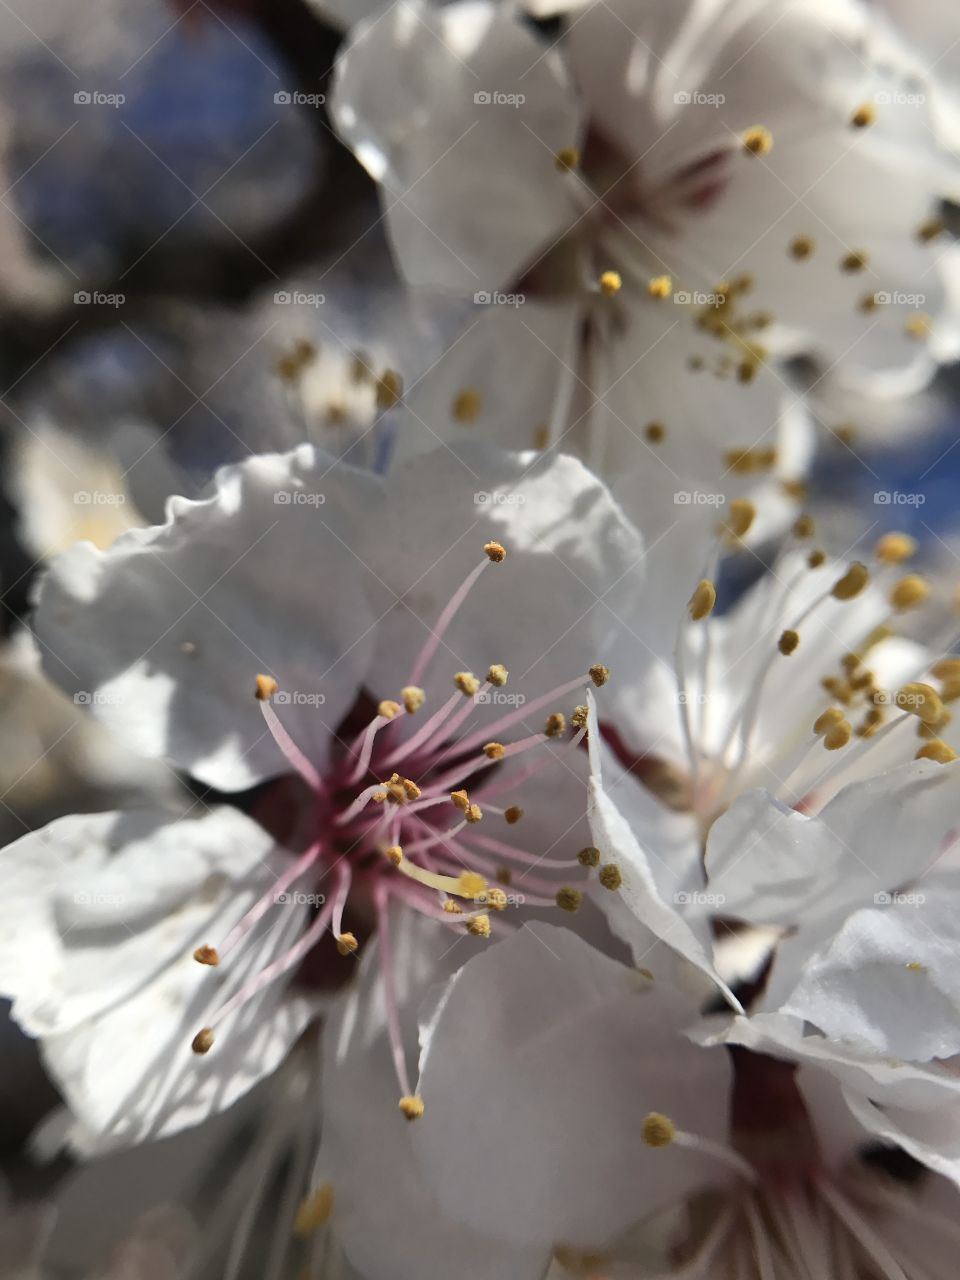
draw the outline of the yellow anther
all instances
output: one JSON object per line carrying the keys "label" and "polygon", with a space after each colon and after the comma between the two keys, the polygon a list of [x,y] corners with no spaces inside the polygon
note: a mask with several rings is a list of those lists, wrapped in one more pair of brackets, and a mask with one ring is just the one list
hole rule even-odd
{"label": "yellow anther", "polygon": [[743,134],[743,146],[747,153],[759,156],[766,156],[771,151],[773,144],[773,137],[769,130],[763,126],[758,125],[750,128]]}
{"label": "yellow anther", "polygon": [[405,1095],[399,1099],[398,1106],[405,1118],[409,1121],[413,1121],[421,1118],[424,1113],[424,1104],[422,1098],[418,1095]]}
{"label": "yellow anther", "polygon": [[400,374],[394,370],[388,369],[378,378],[376,386],[376,402],[377,408],[383,411],[392,409],[398,404],[403,394],[403,381]]}
{"label": "yellow anther", "polygon": [[929,584],[922,576],[911,574],[900,579],[893,587],[890,593],[890,602],[894,609],[901,612],[909,610],[920,605],[928,598],[931,589]]}
{"label": "yellow anther", "polygon": [[458,672],[454,677],[454,685],[466,696],[474,696],[478,691],[480,687],[480,681],[476,676],[469,672]]}
{"label": "yellow anther", "polygon": [[823,742],[827,751],[834,751],[840,749],[848,744],[852,735],[852,725],[844,718],[827,730],[823,737]]}
{"label": "yellow anther", "polygon": [[551,438],[551,430],[549,424],[541,423],[535,427],[533,435],[533,448],[539,451],[543,451],[549,446]]}
{"label": "yellow anther", "polygon": [[562,148],[555,153],[555,165],[558,170],[562,172],[568,172],[578,167],[580,163],[580,154],[576,147],[569,146]]}
{"label": "yellow anther", "polygon": [[453,401],[451,408],[452,415],[457,421],[469,424],[474,423],[480,415],[483,405],[483,396],[476,388],[465,388],[458,392]]}
{"label": "yellow anther", "polygon": [[860,562],[853,562],[845,573],[834,585],[830,593],[836,599],[844,601],[854,598],[865,588],[869,581],[869,573],[867,567]]}
{"label": "yellow anther", "polygon": [[215,1038],[213,1028],[205,1027],[198,1032],[193,1039],[191,1045],[192,1050],[195,1054],[202,1055],[206,1054],[213,1045]]}
{"label": "yellow anther", "polygon": [[479,823],[482,819],[483,815],[481,807],[475,803],[469,803],[464,812],[464,817],[467,822],[471,824]]}
{"label": "yellow anther", "polygon": [[916,716],[925,725],[929,727],[938,725],[944,719],[945,709],[938,693],[931,685],[921,682],[911,682],[902,686],[895,696],[895,704],[903,710]]}
{"label": "yellow anther", "polygon": [[960,657],[948,657],[938,660],[931,668],[931,674],[938,679],[951,682],[960,679]]}
{"label": "yellow anther", "polygon": [[936,239],[942,235],[946,229],[946,224],[943,218],[935,217],[924,222],[917,228],[916,235],[917,239],[922,243],[928,243]]}
{"label": "yellow anther", "polygon": [[450,798],[454,805],[460,810],[465,812],[469,804],[469,799],[467,791],[464,788],[450,793]]}
{"label": "yellow anther", "polygon": [[601,866],[599,873],[599,880],[602,886],[611,891],[619,890],[622,884],[622,875],[618,866],[612,862]]}
{"label": "yellow anther", "polygon": [[610,671],[607,666],[598,663],[591,666],[588,672],[590,678],[595,686],[599,688],[606,684],[610,676]]}
{"label": "yellow anther", "polygon": [[657,444],[662,442],[666,437],[666,428],[661,422],[650,422],[645,428],[644,434],[647,441],[652,444]]}
{"label": "yellow anther", "polygon": [[852,445],[859,433],[857,428],[851,424],[841,424],[833,429],[833,436],[840,442],[848,446]]}
{"label": "yellow anther", "polygon": [[814,722],[813,731],[817,736],[823,736],[831,729],[842,723],[845,718],[843,713],[839,708],[831,707],[824,711]]}
{"label": "yellow anther", "polygon": [[599,278],[599,287],[602,293],[609,297],[613,296],[619,292],[622,287],[622,279],[618,272],[612,270],[608,270],[603,272]]}
{"label": "yellow anther", "polygon": [[524,810],[518,806],[509,806],[504,813],[504,818],[509,825],[515,824],[521,820],[524,815]]}
{"label": "yellow anther", "polygon": [[403,852],[401,846],[397,845],[387,847],[384,851],[384,855],[392,865],[399,868],[403,860]]}
{"label": "yellow anther", "polygon": [[496,687],[503,687],[508,682],[509,673],[506,667],[501,664],[494,664],[489,667],[487,674],[487,681]]}
{"label": "yellow anther", "polygon": [[501,743],[491,742],[483,746],[483,751],[487,758],[494,761],[498,761],[503,759],[505,754],[505,748]]}
{"label": "yellow anther", "polygon": [[710,616],[715,606],[717,597],[716,589],[713,583],[704,578],[697,586],[688,603],[691,620],[698,621]]}
{"label": "yellow anther", "polygon": [[850,123],[854,128],[861,129],[868,127],[875,122],[877,115],[875,107],[869,103],[863,103],[854,111],[850,119]]}
{"label": "yellow anther", "polygon": [[308,1238],[328,1222],[332,1213],[334,1201],[333,1184],[325,1183],[304,1198],[299,1207],[293,1223],[293,1231],[296,1237],[303,1239]]}
{"label": "yellow anther", "polygon": [[942,764],[950,763],[957,759],[957,753],[946,743],[939,739],[933,739],[920,748],[915,755],[915,759],[930,759]]}
{"label": "yellow anther", "polygon": [[220,963],[218,951],[215,947],[208,945],[202,945],[193,952],[193,956],[194,960],[203,965],[215,967]]}
{"label": "yellow anther", "polygon": [[466,923],[467,930],[471,935],[483,938],[488,938],[491,934],[491,925],[489,916],[484,913],[472,916],[468,919]]}
{"label": "yellow anther", "polygon": [[507,894],[500,886],[490,886],[474,900],[479,905],[486,906],[495,911],[504,911],[508,904]]}
{"label": "yellow anther", "polygon": [[378,791],[372,794],[372,801],[379,804],[385,803],[388,797],[386,791]]}
{"label": "yellow anther", "polygon": [[664,300],[670,297],[673,291],[673,283],[670,275],[666,274],[652,278],[648,284],[648,293],[651,298],[658,300]]}
{"label": "yellow anther", "polygon": [[582,903],[582,895],[580,891],[572,887],[565,886],[558,890],[555,897],[556,904],[560,909],[574,914],[580,907]]}
{"label": "yellow anther", "polygon": [[578,860],[583,867],[595,867],[599,865],[601,857],[601,852],[597,847],[589,846],[580,850],[577,856]]}
{"label": "yellow anther", "polygon": [[911,558],[917,550],[917,542],[907,534],[899,532],[891,532],[882,536],[876,544],[874,551],[875,557],[883,563],[899,564]]}
{"label": "yellow anther", "polygon": [[401,696],[405,710],[409,714],[413,714],[421,708],[425,701],[425,693],[423,689],[416,686],[405,686],[401,691]]}
{"label": "yellow anther", "polygon": [[877,309],[880,304],[876,293],[869,293],[862,296],[858,303],[858,308],[863,314],[868,314]]}
{"label": "yellow anther", "polygon": [[909,971],[917,973],[926,974],[928,971],[928,967],[917,961],[906,962],[905,968]]}
{"label": "yellow anther", "polygon": [[585,705],[581,704],[575,707],[571,715],[571,723],[578,729],[584,729],[588,726],[589,714],[589,708]]}
{"label": "yellow anther", "polygon": [[777,461],[777,450],[771,446],[761,448],[742,448],[727,450],[724,456],[724,464],[726,468],[736,474],[750,474],[769,470],[775,466]]}
{"label": "yellow anther", "polygon": [[494,541],[485,542],[483,549],[489,560],[495,563],[501,563],[505,560],[507,553],[505,548],[501,543]]}
{"label": "yellow anther", "polygon": [[359,943],[356,937],[353,933],[348,931],[340,934],[336,940],[336,944],[339,954],[344,956],[356,953],[359,947]]}
{"label": "yellow anther", "polygon": [[809,553],[807,560],[808,567],[815,569],[821,566],[826,561],[826,555],[824,551],[820,549],[815,549]]}
{"label": "yellow anther", "polygon": [[566,718],[563,713],[556,712],[549,715],[545,723],[544,730],[545,735],[552,738],[562,736],[566,729]]}
{"label": "yellow anther", "polygon": [[804,261],[810,258],[813,254],[815,250],[815,242],[812,237],[805,235],[799,235],[791,242],[789,247],[791,256],[798,261]]}
{"label": "yellow anther", "polygon": [[841,270],[847,273],[855,273],[865,269],[868,263],[868,254],[864,251],[852,251],[844,256],[841,260],[840,264]]}
{"label": "yellow anther", "polygon": [[800,515],[794,523],[792,531],[795,537],[799,539],[806,539],[812,537],[815,531],[815,525],[813,517],[805,513]]}
{"label": "yellow anther", "polygon": [[925,313],[919,313],[909,318],[905,323],[904,328],[908,336],[921,340],[929,337],[933,330],[933,319]]}
{"label": "yellow anther", "polygon": [[644,1119],[642,1132],[643,1142],[647,1145],[654,1148],[660,1148],[668,1146],[676,1139],[676,1129],[670,1118],[661,1113],[651,1112]]}
{"label": "yellow anther", "polygon": [[455,900],[448,898],[443,902],[443,910],[449,914],[463,914],[463,908]]}
{"label": "yellow anther", "polygon": [[401,784],[404,790],[407,799],[411,801],[420,798],[422,791],[418,784],[409,779],[401,779]]}
{"label": "yellow anther", "polygon": [[278,682],[271,676],[263,674],[257,674],[255,682],[255,695],[258,700],[263,701],[267,701],[278,691]]}
{"label": "yellow anther", "polygon": [[801,639],[797,630],[787,629],[782,632],[778,642],[778,647],[781,654],[788,656],[794,653],[798,647]]}
{"label": "yellow anther", "polygon": [[743,538],[751,527],[756,515],[756,508],[753,502],[745,499],[735,499],[730,502],[726,522],[727,529],[736,538]]}
{"label": "yellow anther", "polygon": [[384,719],[391,720],[401,712],[401,705],[395,701],[391,700],[382,700],[378,706],[378,715]]}

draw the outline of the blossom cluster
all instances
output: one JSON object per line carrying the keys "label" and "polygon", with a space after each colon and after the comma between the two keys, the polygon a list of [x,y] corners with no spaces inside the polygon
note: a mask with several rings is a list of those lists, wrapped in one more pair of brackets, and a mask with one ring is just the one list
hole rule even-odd
{"label": "blossom cluster", "polygon": [[[252,4],[102,2],[103,48],[47,0],[4,34],[14,69],[39,45],[75,76],[76,156],[96,160],[98,127],[155,154],[138,65],[177,30],[179,68],[252,46],[270,146],[243,178],[189,148],[191,209],[174,208],[162,241],[189,216],[186,277],[159,303],[138,268],[124,259],[137,218],[67,238],[55,216],[16,192],[27,133],[15,102],[0,161],[13,177],[0,217],[2,312],[45,340],[67,307],[110,308],[23,383],[12,429],[10,495],[31,568],[10,670],[41,740],[0,799],[17,824],[0,849],[0,995],[57,1097],[19,1155],[46,1189],[14,1175],[0,1205],[0,1275],[115,1280],[715,1280],[948,1280],[956,1274],[960,1125],[960,619],[949,524],[933,511],[937,477],[951,505],[948,367],[960,357],[960,68],[952,67],[956,17],[940,0],[393,0],[302,0],[290,30]],[[228,234],[272,276],[235,306],[187,295]],[[48,760],[49,803],[24,820],[4,798]],[[53,748],[69,733],[86,734],[66,787]],[[270,254],[301,240],[310,250],[282,274]],[[166,216],[145,184],[144,227]],[[331,67],[294,75],[327,47]]]}

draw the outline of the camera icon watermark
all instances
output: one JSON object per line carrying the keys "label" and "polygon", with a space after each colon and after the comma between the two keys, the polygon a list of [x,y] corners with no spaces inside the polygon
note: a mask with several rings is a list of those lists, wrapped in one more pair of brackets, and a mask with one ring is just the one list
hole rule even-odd
{"label": "camera icon watermark", "polygon": [[710,293],[699,291],[681,291],[674,292],[673,297],[674,303],[680,305],[688,305],[719,308],[724,306],[726,302],[726,295],[722,293]]}
{"label": "camera icon watermark", "polygon": [[688,105],[718,107],[724,104],[727,98],[721,93],[708,93],[700,91],[678,91],[673,96],[673,100],[676,105]]}
{"label": "camera icon watermark", "polygon": [[882,891],[875,894],[873,899],[875,906],[922,906],[926,901],[926,895],[921,892],[911,892],[907,893],[896,891],[892,893]]}
{"label": "camera icon watermark", "polygon": [[325,895],[317,893],[306,893],[297,890],[275,893],[272,901],[277,905],[287,905],[321,907],[327,902]]}
{"label": "camera icon watermark", "polygon": [[325,304],[325,295],[321,293],[307,292],[296,290],[291,291],[282,290],[275,292],[273,301],[277,305],[286,305],[319,307]]}
{"label": "camera icon watermark", "polygon": [[281,90],[274,93],[273,98],[274,103],[278,105],[285,105],[306,106],[314,108],[324,106],[327,97],[322,93],[305,93],[297,90],[291,91]]}
{"label": "camera icon watermark", "polygon": [[73,703],[78,706],[112,706],[119,705],[124,701],[120,694],[104,691],[78,691],[73,696]]}
{"label": "camera icon watermark", "polygon": [[923,307],[926,303],[926,295],[921,293],[898,291],[880,291],[873,292],[872,299],[875,306],[905,306],[917,309]]}
{"label": "camera icon watermark", "polygon": [[478,91],[473,94],[474,105],[488,105],[520,107],[526,102],[526,96],[522,93],[508,93],[497,90],[491,91]]}
{"label": "camera icon watermark", "polygon": [[726,496],[720,493],[701,491],[675,491],[673,498],[674,505],[693,506],[711,506],[720,507],[726,503]]}
{"label": "camera icon watermark", "polygon": [[123,506],[127,500],[126,494],[120,492],[92,491],[82,490],[73,492],[73,500],[75,505],[90,506]]}
{"label": "camera icon watermark", "polygon": [[97,90],[79,90],[74,93],[73,100],[76,105],[104,105],[116,108],[123,105],[126,101],[126,95],[122,93],[110,93]]}
{"label": "camera icon watermark", "polygon": [[91,291],[81,290],[74,293],[73,300],[75,305],[97,305],[110,306],[117,308],[125,304],[126,298],[123,293],[107,293],[97,290]]}
{"label": "camera icon watermark", "polygon": [[494,507],[498,506],[517,507],[525,505],[526,497],[522,493],[498,491],[477,491],[473,496],[473,501],[476,506]]}
{"label": "camera icon watermark", "polygon": [[493,291],[481,290],[474,293],[474,305],[510,306],[516,308],[524,305],[526,299],[523,293],[507,293],[495,290]]}
{"label": "camera icon watermark", "polygon": [[497,706],[520,707],[526,703],[527,699],[525,695],[494,688],[489,690],[476,693],[475,704],[481,704]]}
{"label": "camera icon watermark", "polygon": [[275,505],[308,506],[318,507],[324,505],[326,500],[325,494],[320,492],[307,491],[299,489],[279,490],[274,492],[273,499]]}
{"label": "camera icon watermark", "polygon": [[679,891],[673,894],[673,901],[676,905],[691,906],[722,907],[726,901],[726,895],[702,891]]}
{"label": "camera icon watermark", "polygon": [[887,106],[894,105],[902,105],[914,107],[923,106],[927,100],[926,94],[922,92],[906,92],[899,90],[879,90],[874,95],[873,101],[877,105]]}
{"label": "camera icon watermark", "polygon": [[926,503],[926,494],[914,491],[892,491],[882,490],[874,492],[873,499],[874,505],[911,506],[920,507]]}
{"label": "camera icon watermark", "polygon": [[324,705],[326,701],[325,695],[321,693],[295,690],[279,690],[273,697],[274,704],[319,707]]}

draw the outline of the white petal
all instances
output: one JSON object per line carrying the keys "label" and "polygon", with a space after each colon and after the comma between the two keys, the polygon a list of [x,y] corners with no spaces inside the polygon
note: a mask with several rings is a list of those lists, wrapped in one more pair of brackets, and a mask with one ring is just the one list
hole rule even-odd
{"label": "white petal", "polygon": [[166,525],[127,534],[105,553],[81,543],[54,562],[44,581],[35,625],[49,674],[139,752],[165,756],[204,781],[227,790],[239,790],[288,768],[265,729],[252,691],[257,673],[275,674],[283,689],[308,700],[288,707],[284,719],[299,744],[322,760],[329,737],[354,699],[372,650],[371,618],[362,587],[364,571],[353,553],[361,511],[375,502],[377,482],[362,473],[342,468],[334,484],[329,474],[332,460],[307,445],[287,455],[264,455],[220,471],[213,495],[200,501],[170,500]]}
{"label": "white petal", "polygon": [[529,258],[574,219],[566,176],[556,170],[555,153],[578,142],[579,122],[574,96],[557,56],[507,9],[481,0],[438,8],[415,1],[399,4],[356,29],[340,55],[331,109],[337,128],[374,178],[383,184],[387,226],[402,273],[413,283],[455,286],[472,292],[504,286]]}
{"label": "white petal", "polygon": [[725,1138],[728,1061],[693,1049],[680,1030],[695,1015],[695,1005],[596,952],[570,931],[537,924],[528,927],[469,962],[449,984],[432,1018],[422,1031],[421,1090],[426,1110],[412,1137],[440,1204],[478,1230],[491,1229],[519,1243],[601,1245],[630,1223],[704,1185],[724,1181],[727,1167],[699,1153],[675,1147],[653,1151],[640,1139],[644,1118],[653,1110],[669,1115],[679,1128],[715,1139]]}

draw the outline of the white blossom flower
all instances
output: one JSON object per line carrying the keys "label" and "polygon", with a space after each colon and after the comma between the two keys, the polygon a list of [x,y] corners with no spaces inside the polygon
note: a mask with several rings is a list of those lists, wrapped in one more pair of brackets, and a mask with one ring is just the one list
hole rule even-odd
{"label": "white blossom flower", "polygon": [[[508,889],[529,905],[577,907],[578,848],[586,844],[585,687],[607,681],[597,644],[642,558],[638,536],[599,482],[571,459],[503,454],[477,446],[399,467],[386,482],[344,467],[331,479],[328,456],[306,446],[224,469],[207,499],[171,501],[166,525],[126,533],[107,553],[82,543],[54,562],[42,586],[36,628],[50,669],[69,690],[84,689],[92,712],[130,746],[180,767],[208,786],[235,793],[284,774],[300,778],[300,798],[280,802],[286,830],[278,843],[259,822],[232,807],[65,818],[3,850],[0,989],[14,997],[14,1017],[35,1037],[81,1128],[73,1143],[84,1149],[163,1136],[228,1105],[274,1068],[326,998],[320,989],[290,982],[326,933],[336,941],[320,969],[341,969],[395,900],[418,911],[456,939],[507,930]],[[394,1021],[397,1073],[407,1115],[418,1113]],[[387,992],[399,978],[386,938],[380,950]]]}
{"label": "white blossom flower", "polygon": [[943,1277],[952,1274],[957,1191],[934,1174],[904,1185],[879,1172],[873,1128],[857,1112],[869,1093],[921,1109],[935,1096],[957,1108],[958,1081],[944,1068],[898,1074],[888,1066],[872,1075],[851,1057],[840,1073],[785,1044],[721,1051],[695,1003],[654,971],[629,968],[565,929],[534,923],[470,960],[426,999],[421,1012],[421,1092],[427,1106],[421,1125],[407,1129],[390,1113],[389,1056],[385,1036],[373,1021],[339,1024],[340,1051],[325,1073],[325,1089],[333,1089],[332,1132],[320,1153],[333,1229],[366,1280],[439,1280],[446,1275],[531,1277],[683,1277],[731,1280],[832,1276]]}

